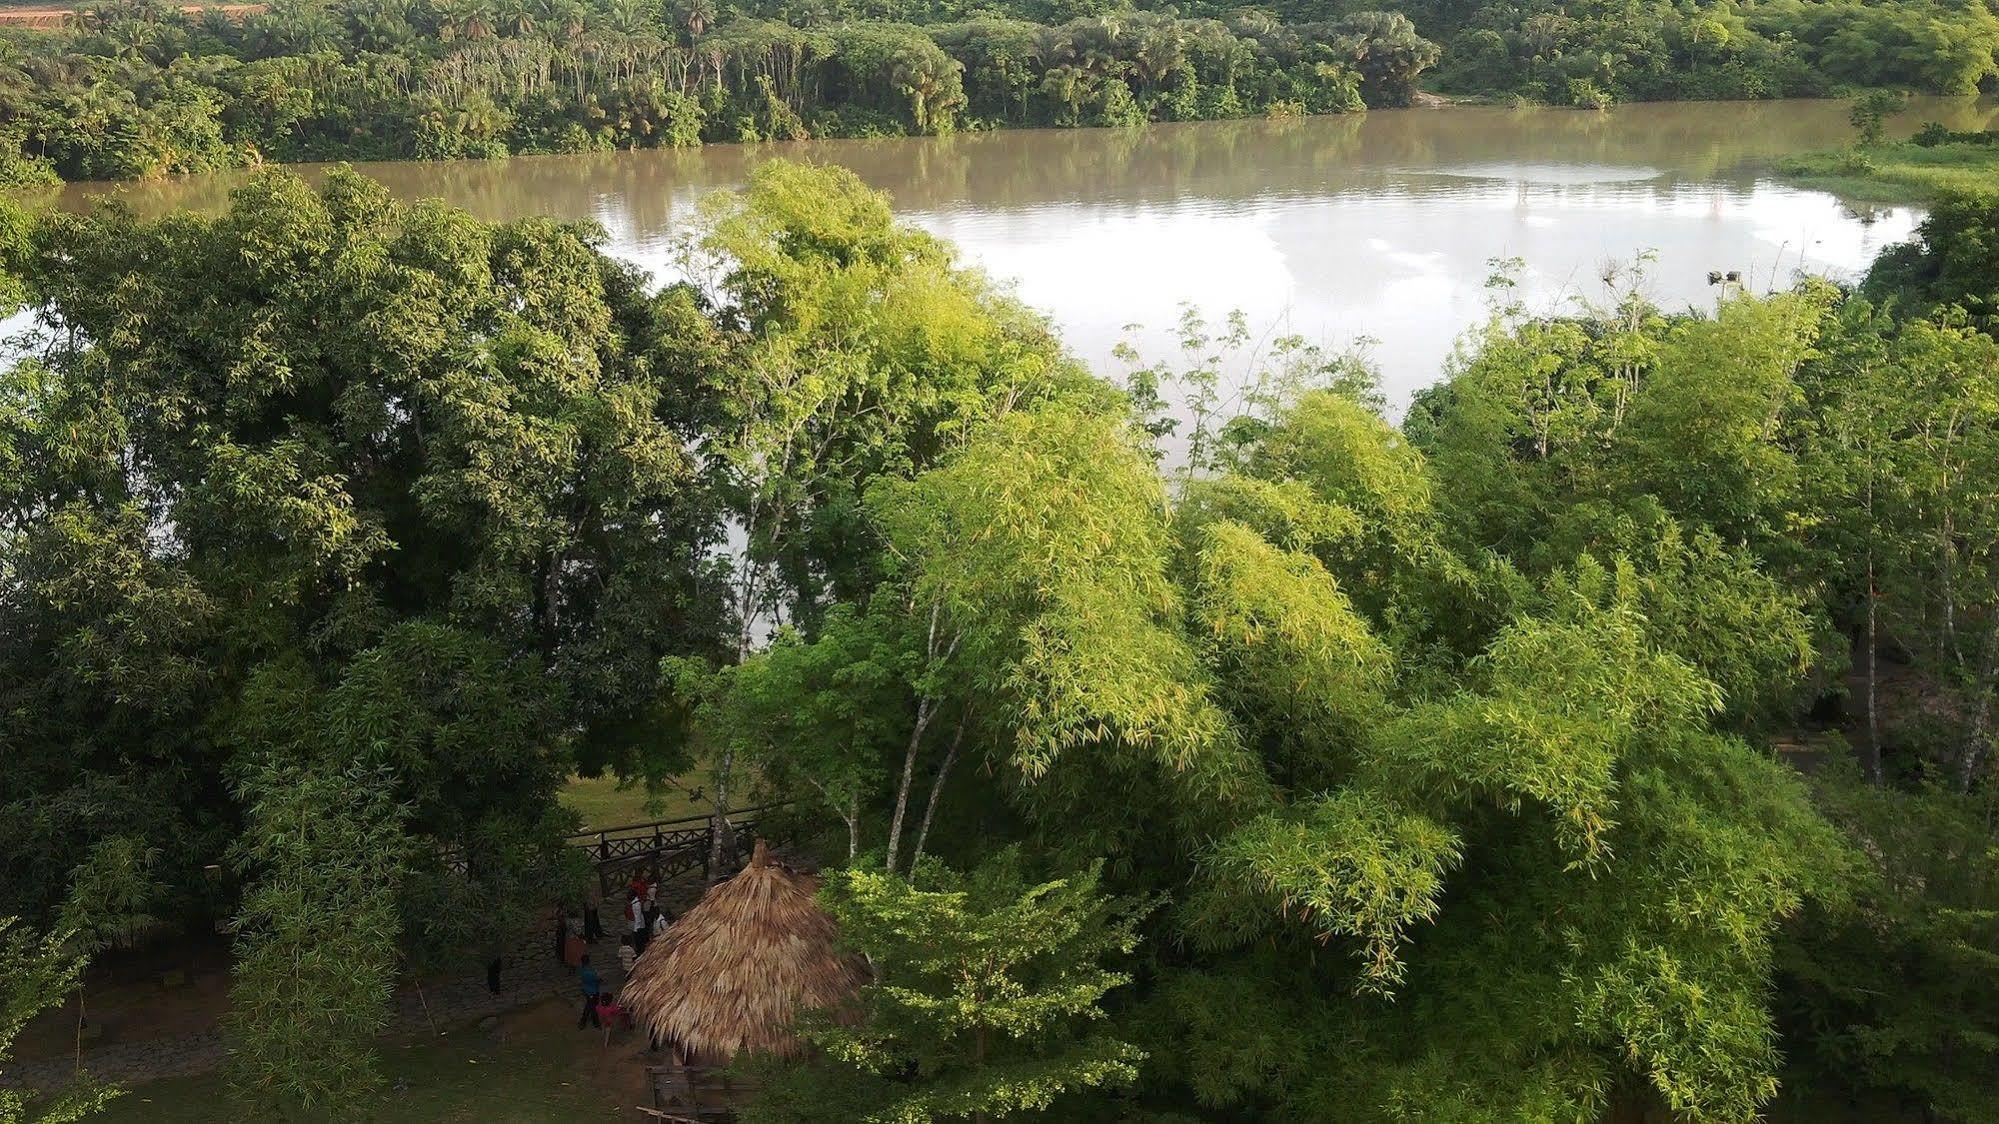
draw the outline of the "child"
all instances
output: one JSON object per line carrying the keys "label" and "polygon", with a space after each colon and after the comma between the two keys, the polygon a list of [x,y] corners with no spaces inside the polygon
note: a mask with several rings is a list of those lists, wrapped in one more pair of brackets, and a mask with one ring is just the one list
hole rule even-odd
{"label": "child", "polygon": [[620,942],[619,957],[621,965],[625,973],[630,974],[639,955],[634,946],[635,941]]}
{"label": "child", "polygon": [[606,1028],[614,1027],[631,1028],[632,1020],[628,1011],[621,1006],[611,994],[605,993],[597,998],[594,1014],[596,1021]]}
{"label": "child", "polygon": [[590,959],[587,954],[581,957],[579,975],[581,988],[585,1001],[578,1025],[579,1030],[587,1026],[601,1026],[597,1011],[597,1000],[600,994],[601,984],[598,973],[590,964]]}

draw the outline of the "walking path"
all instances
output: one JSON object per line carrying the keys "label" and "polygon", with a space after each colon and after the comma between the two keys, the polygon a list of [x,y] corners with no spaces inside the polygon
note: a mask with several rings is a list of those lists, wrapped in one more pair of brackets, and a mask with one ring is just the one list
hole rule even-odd
{"label": "walking path", "polygon": [[[507,959],[500,993],[489,992],[483,975],[398,992],[387,1035],[400,1035],[453,1026],[560,996],[581,1010],[581,997],[575,974],[553,955],[552,938],[545,929],[527,937]],[[226,1056],[219,1028],[196,1033],[146,1041],[106,1045],[83,1053],[83,1068],[96,1080],[133,1085],[169,1077],[204,1073],[220,1067]],[[66,1057],[7,1063],[0,1073],[0,1087],[55,1088],[75,1077],[75,1057]],[[616,953],[619,942],[608,917],[605,938],[592,946],[592,961],[607,988],[614,990],[622,984],[623,971]]]}
{"label": "walking path", "polygon": [[[580,1013],[582,997],[574,974],[554,953],[551,917],[521,939],[507,959],[499,993],[488,990],[484,974],[397,993],[387,1035],[394,1036],[461,1024],[557,997],[572,1001]],[[592,945],[592,962],[605,986],[614,992],[624,980],[616,948],[627,927],[619,916],[615,886],[626,875],[651,861],[656,874],[668,875],[660,890],[677,915],[696,902],[705,888],[702,869],[658,870],[662,854],[687,845],[685,828],[674,832],[669,847],[658,828],[690,821],[666,821],[576,837],[600,856],[599,870],[614,870],[617,878],[607,889],[602,907],[604,936]],[[214,1070],[225,1062],[226,1052],[219,1027],[195,1033],[98,1047],[82,1054],[82,1069],[98,1080],[131,1085]],[[76,1057],[69,1055],[45,1059],[9,1062],[0,1067],[0,1087],[55,1088],[76,1076]],[[613,857],[605,840],[635,830],[627,847]],[[737,831],[754,831],[754,819],[735,820]],[[742,809],[730,816],[747,816],[761,809]]]}

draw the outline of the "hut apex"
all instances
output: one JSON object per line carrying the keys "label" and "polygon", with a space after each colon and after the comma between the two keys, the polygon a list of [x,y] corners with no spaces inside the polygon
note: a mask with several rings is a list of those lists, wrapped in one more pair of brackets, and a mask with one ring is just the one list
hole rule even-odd
{"label": "hut apex", "polygon": [[772,857],[760,838],[748,864],[733,878],[712,888],[643,953],[621,991],[620,1000],[661,1046],[672,1048],[683,1066],[725,1066],[741,1051],[765,1052],[791,1059],[809,1048],[792,1033],[793,1017],[803,1009],[847,1009],[868,976],[862,962],[836,951],[837,926],[815,901],[817,878],[794,871]]}

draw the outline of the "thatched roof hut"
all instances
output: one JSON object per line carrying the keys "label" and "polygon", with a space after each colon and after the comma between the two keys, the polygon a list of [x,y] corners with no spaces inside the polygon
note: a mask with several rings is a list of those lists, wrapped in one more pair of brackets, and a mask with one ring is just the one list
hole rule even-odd
{"label": "thatched roof hut", "polygon": [[774,862],[760,840],[748,865],[732,879],[715,886],[644,951],[621,990],[620,1001],[660,1044],[674,1047],[686,1064],[720,1066],[746,1049],[794,1058],[807,1047],[791,1033],[792,1017],[801,1009],[839,1010],[849,1005],[868,975],[862,963],[836,951],[837,925],[814,901],[818,880]]}

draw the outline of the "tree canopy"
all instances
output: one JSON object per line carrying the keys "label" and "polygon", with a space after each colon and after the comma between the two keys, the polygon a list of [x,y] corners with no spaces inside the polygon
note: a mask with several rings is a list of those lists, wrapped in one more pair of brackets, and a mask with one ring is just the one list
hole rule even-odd
{"label": "tree canopy", "polygon": [[[474,900],[499,932],[575,882],[556,790],[576,769],[660,782],[708,758],[719,810],[747,796],[785,800],[795,844],[827,864],[822,903],[875,973],[856,1008],[813,1016],[814,1059],[765,1069],[767,1119],[995,1119],[1044,1108],[1082,1118],[1594,1121],[1624,1113],[1741,1122],[1815,1093],[1967,1122],[1993,1114],[1994,700],[1999,687],[1999,348],[1959,231],[1991,227],[1989,199],[1954,203],[1856,292],[1818,281],[1670,315],[1632,294],[1564,316],[1499,311],[1396,422],[1360,364],[1289,341],[1236,389],[1192,323],[1192,371],[1142,366],[1123,394],[1075,363],[1045,323],[843,171],[775,163],[704,207],[680,245],[678,280],[656,287],[598,251],[599,231],[541,221],[488,225],[436,204],[401,205],[357,175],[256,177],[220,217],[0,216],[0,259],[38,319],[36,347],[0,378],[0,836],[7,848],[0,950],[60,988],[79,970],[32,931],[100,938],[133,918],[238,918],[237,1083],[252,1096],[311,1103],[362,1088],[394,978],[488,950],[454,919]],[[107,907],[89,918],[64,904],[85,884]]]}

